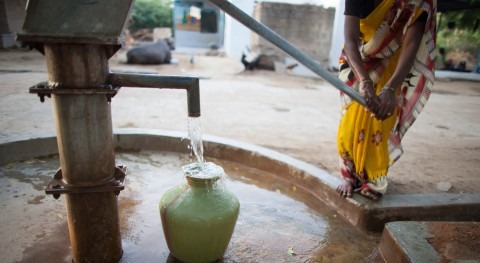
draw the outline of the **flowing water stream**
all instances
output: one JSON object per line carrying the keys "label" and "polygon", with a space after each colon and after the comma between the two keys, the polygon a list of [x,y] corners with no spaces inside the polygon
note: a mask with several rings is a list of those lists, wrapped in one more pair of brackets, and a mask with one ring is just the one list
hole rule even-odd
{"label": "flowing water stream", "polygon": [[201,121],[200,117],[189,117],[188,120],[188,134],[190,141],[189,147],[193,153],[193,154],[196,158],[198,163],[204,163],[203,150],[202,132],[201,127]]}

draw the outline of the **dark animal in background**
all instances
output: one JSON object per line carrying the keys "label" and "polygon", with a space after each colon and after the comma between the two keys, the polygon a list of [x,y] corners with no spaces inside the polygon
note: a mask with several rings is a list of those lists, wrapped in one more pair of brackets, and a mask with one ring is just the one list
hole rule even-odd
{"label": "dark animal in background", "polygon": [[244,66],[246,70],[254,70],[256,66],[255,62],[257,61],[255,60],[247,59],[247,55],[244,53],[242,53],[241,60],[241,61]]}
{"label": "dark animal in background", "polygon": [[248,70],[260,69],[269,70],[275,70],[274,66],[274,62],[277,58],[274,56],[268,56],[263,54],[259,54],[252,52],[247,54],[243,53],[242,54],[241,61],[247,71]]}
{"label": "dark animal in background", "polygon": [[171,50],[175,50],[173,39],[167,38],[168,39],[158,40],[157,42],[149,44],[142,44],[138,46],[134,47],[127,51],[127,64],[169,64],[171,60]]}

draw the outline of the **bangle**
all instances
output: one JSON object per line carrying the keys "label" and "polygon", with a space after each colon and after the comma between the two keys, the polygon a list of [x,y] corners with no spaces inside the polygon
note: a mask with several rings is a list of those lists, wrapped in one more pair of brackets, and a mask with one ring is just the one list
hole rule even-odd
{"label": "bangle", "polygon": [[360,82],[363,83],[371,83],[373,86],[373,81],[370,79],[366,79]]}
{"label": "bangle", "polygon": [[395,93],[396,89],[392,87],[386,86],[385,85],[382,89],[382,91],[387,90],[392,92]]}

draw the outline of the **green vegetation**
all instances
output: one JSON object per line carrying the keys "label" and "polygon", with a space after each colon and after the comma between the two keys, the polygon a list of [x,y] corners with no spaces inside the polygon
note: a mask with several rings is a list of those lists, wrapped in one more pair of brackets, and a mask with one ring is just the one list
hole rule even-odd
{"label": "green vegetation", "polygon": [[173,12],[172,9],[172,0],[136,0],[132,11],[131,20],[128,27],[132,32],[136,31],[140,29],[152,29],[158,27],[172,27]]}
{"label": "green vegetation", "polygon": [[451,11],[453,12],[439,13],[437,16],[438,21],[437,46],[445,48],[447,52],[453,50],[462,50],[467,51],[473,54],[476,54],[480,48],[480,9],[468,9],[470,10]]}

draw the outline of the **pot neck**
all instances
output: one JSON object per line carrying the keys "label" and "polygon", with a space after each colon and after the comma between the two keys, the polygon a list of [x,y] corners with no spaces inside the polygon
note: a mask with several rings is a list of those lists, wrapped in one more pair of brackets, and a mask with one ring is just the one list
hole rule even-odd
{"label": "pot neck", "polygon": [[199,178],[190,176],[186,176],[187,181],[188,185],[192,188],[205,188],[210,189],[216,187],[217,183],[218,183],[219,177],[203,178]]}

